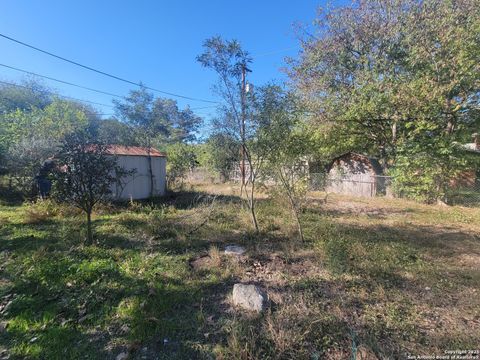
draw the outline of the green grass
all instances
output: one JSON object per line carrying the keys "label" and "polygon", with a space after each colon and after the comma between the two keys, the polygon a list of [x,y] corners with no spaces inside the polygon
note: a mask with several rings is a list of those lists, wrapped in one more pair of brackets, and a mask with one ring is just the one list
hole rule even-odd
{"label": "green grass", "polygon": [[[9,325],[0,335],[0,347],[13,359],[113,359],[123,351],[131,358],[190,359],[319,359],[349,358],[358,346],[366,347],[379,358],[400,358],[406,353],[431,354],[459,348],[474,349],[480,336],[479,318],[480,256],[479,250],[480,210],[456,207],[446,208],[426,206],[400,200],[330,197],[328,203],[320,205],[313,199],[302,215],[306,238],[304,245],[298,242],[294,224],[282,199],[263,199],[257,204],[262,233],[253,234],[247,211],[237,197],[226,194],[225,189],[209,187],[208,192],[223,192],[214,200],[205,192],[184,192],[155,202],[104,206],[98,209],[94,218],[97,244],[90,246],[82,245],[85,234],[82,215],[74,209],[48,202],[33,204],[3,203],[0,207],[0,318]],[[228,298],[236,281],[254,282],[266,288],[272,301],[270,309],[262,315],[254,316],[234,309]],[[218,254],[229,243],[243,244],[248,250],[246,259],[240,262]],[[192,268],[191,260],[210,255],[211,263],[199,269]]]}

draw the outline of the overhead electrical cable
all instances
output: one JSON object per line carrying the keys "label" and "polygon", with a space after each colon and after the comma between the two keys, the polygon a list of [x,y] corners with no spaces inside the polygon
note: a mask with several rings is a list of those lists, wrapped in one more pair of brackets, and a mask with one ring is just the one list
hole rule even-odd
{"label": "overhead electrical cable", "polygon": [[[31,75],[40,77],[49,80],[65,84],[79,88],[99,93],[123,99],[126,97],[116,94],[88,87],[63,80],[44,75],[33,72],[8,65],[0,63],[0,66],[17,71],[25,73]],[[203,109],[216,108],[218,105],[211,105],[209,106],[189,108],[191,110],[198,110]]]}
{"label": "overhead electrical cable", "polygon": [[217,106],[218,105],[214,105],[212,106],[198,107],[194,108],[190,108],[190,110],[198,110],[203,109],[216,108]]}
{"label": "overhead electrical cable", "polygon": [[[76,98],[62,95],[55,93],[56,92],[46,90],[45,92],[52,95],[60,97],[88,103],[111,108],[115,108],[115,106],[105,104]],[[38,76],[46,78],[52,80],[57,81],[71,85],[91,90],[108,94],[108,93],[98,90],[88,88],[61,80],[51,78],[44,76],[31,72],[25,71],[28,73]],[[9,85],[10,86],[21,87],[30,90],[34,90],[26,86],[22,85],[4,81],[0,81],[1,84]],[[202,109],[213,108],[217,106],[206,106],[208,107],[190,108],[190,110],[198,110]],[[97,113],[97,115],[112,116],[117,115],[114,113]],[[3,66],[17,70],[17,69],[6,65],[0,64],[0,66]],[[115,96],[121,97],[119,94]],[[19,69],[18,69],[20,71],[24,71]]]}
{"label": "overhead electrical cable", "polygon": [[36,73],[22,69],[0,63],[0,66],[28,74],[44,78],[49,80],[54,81],[72,86],[79,88],[84,89],[111,96],[120,98],[124,99],[124,96],[119,95],[100,90],[80,85],[66,81],[54,78]]}
{"label": "overhead electrical cable", "polygon": [[273,55],[275,55],[287,52],[294,50],[299,50],[299,47],[297,46],[294,47],[286,48],[274,51],[271,51],[263,53],[257,54],[253,54],[254,58],[263,57]]}
{"label": "overhead electrical cable", "polygon": [[[58,94],[54,92],[46,90],[45,93],[56,96],[60,98],[64,98],[73,100],[86,103],[107,107],[114,108],[114,106],[96,102],[76,98]],[[26,86],[22,85],[3,81],[0,80],[0,83],[3,84],[11,86],[19,87],[24,88],[30,90],[34,90]]]}
{"label": "overhead electrical cable", "polygon": [[164,91],[154,88],[114,75],[77,62],[55,54],[26,43],[8,36],[0,33],[0,37],[2,37],[6,39],[37,51],[64,61],[83,68],[120,81],[133,85],[146,88],[146,89],[171,96],[185,99],[195,101],[211,103],[218,103],[218,101],[208,100],[186,96],[169,92]]}

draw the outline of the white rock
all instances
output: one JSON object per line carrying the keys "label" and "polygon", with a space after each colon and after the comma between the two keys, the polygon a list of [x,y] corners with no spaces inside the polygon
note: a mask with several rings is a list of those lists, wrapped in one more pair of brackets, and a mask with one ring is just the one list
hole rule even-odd
{"label": "white rock", "polygon": [[246,251],[244,247],[236,245],[227,245],[225,249],[225,254],[230,255],[235,255],[239,256],[243,254]]}
{"label": "white rock", "polygon": [[119,354],[118,354],[116,358],[116,360],[126,360],[128,357],[128,353],[124,352],[123,352]]}
{"label": "white rock", "polygon": [[263,311],[267,307],[268,298],[267,294],[258,287],[254,285],[247,285],[238,283],[234,285],[233,290],[233,304],[248,310],[259,312]]}

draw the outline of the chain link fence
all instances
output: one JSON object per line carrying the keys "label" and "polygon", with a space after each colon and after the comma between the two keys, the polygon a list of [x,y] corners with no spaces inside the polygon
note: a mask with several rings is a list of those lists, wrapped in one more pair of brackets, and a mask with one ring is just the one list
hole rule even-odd
{"label": "chain link fence", "polygon": [[457,205],[471,207],[480,207],[480,183],[478,180],[470,186],[459,187],[453,188],[448,190],[446,196],[447,203],[450,205]]}
{"label": "chain link fence", "polygon": [[[387,176],[380,176],[364,175],[347,178],[333,177],[323,173],[312,173],[310,176],[309,186],[311,191],[323,191],[363,197],[379,197],[381,196],[393,198],[405,198],[406,196],[401,193],[395,193],[393,190],[393,177]],[[446,203],[450,205],[457,205],[471,207],[480,207],[480,182],[477,180],[467,186],[453,186],[446,192]]]}

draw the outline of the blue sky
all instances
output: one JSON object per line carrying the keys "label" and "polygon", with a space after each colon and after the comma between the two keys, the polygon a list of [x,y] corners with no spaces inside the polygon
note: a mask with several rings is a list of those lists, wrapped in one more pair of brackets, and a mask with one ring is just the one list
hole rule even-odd
{"label": "blue sky", "polygon": [[[215,75],[198,64],[194,58],[202,51],[202,41],[216,34],[228,39],[237,38],[254,59],[249,81],[259,85],[274,79],[280,80],[285,77],[280,70],[284,63],[285,56],[294,56],[298,51],[298,42],[295,38],[292,25],[296,22],[311,24],[318,6],[325,6],[324,1],[314,0],[264,0],[236,2],[224,0],[138,1],[77,1],[3,0],[0,15],[0,33],[95,68],[135,81],[141,81],[151,87],[192,97],[216,100],[210,89],[215,80]],[[125,95],[133,86],[103,76],[61,61],[0,38],[0,63],[121,95]],[[52,82],[44,82],[64,95],[107,104],[111,104],[111,97]],[[0,67],[0,81],[21,80],[26,75]],[[177,99],[181,107],[190,104],[193,108],[207,106],[212,104]],[[196,112],[207,118],[213,113],[214,109],[203,109]],[[106,114],[114,113],[112,108],[97,106],[99,111]]]}

